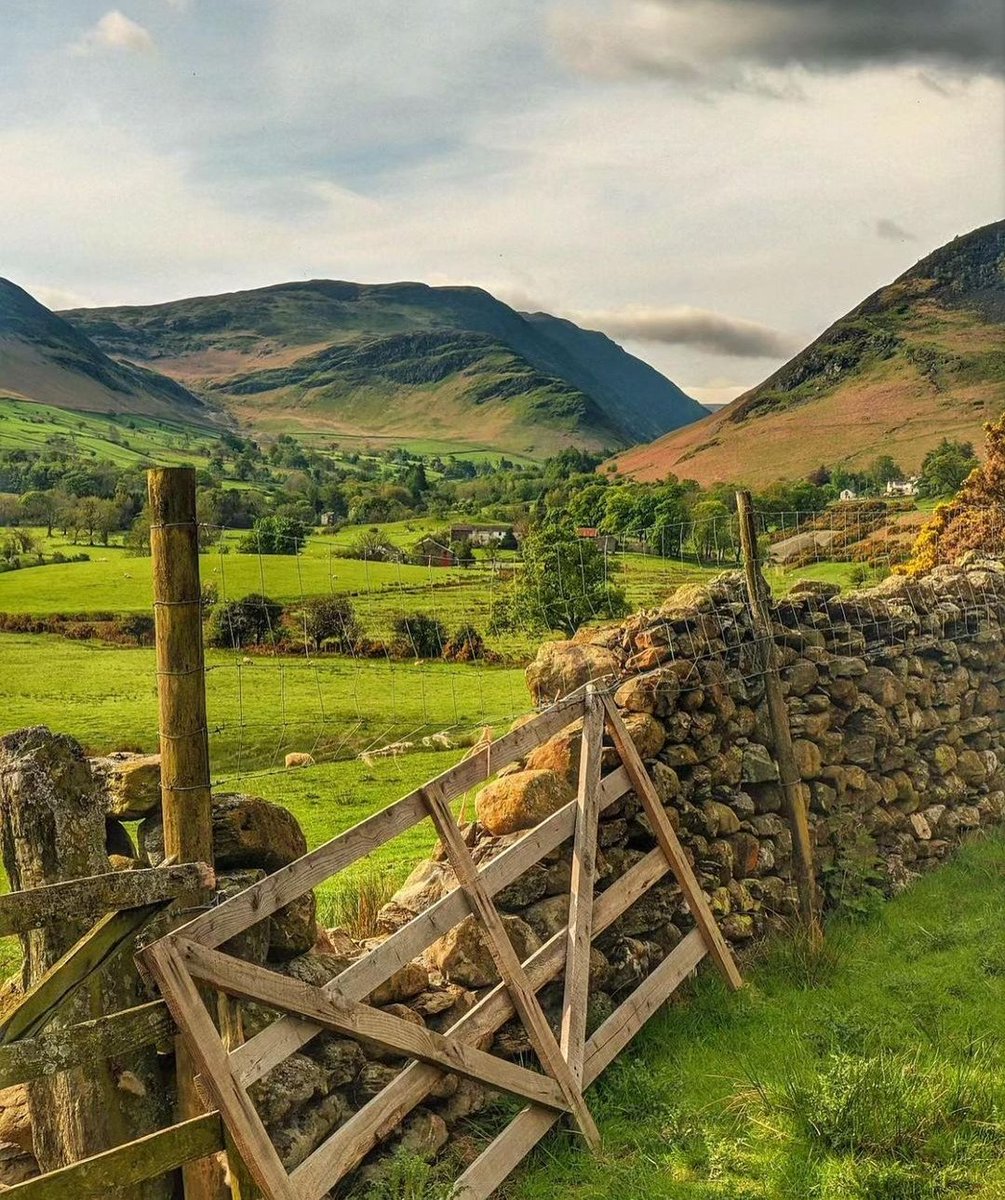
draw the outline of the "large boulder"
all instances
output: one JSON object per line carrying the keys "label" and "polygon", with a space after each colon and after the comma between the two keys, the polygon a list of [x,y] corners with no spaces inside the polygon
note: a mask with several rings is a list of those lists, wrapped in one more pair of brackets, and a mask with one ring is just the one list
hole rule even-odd
{"label": "large boulder", "polygon": [[109,815],[126,820],[140,819],[159,808],[161,797],[161,782],[160,755],[143,755],[117,751],[108,757],[90,759],[93,774],[105,793],[106,811]]}
{"label": "large boulder", "polygon": [[527,770],[504,776],[489,784],[477,794],[475,804],[478,820],[491,834],[499,836],[530,828],[553,814],[574,798],[574,792],[567,778],[553,770]]}
{"label": "large boulder", "polygon": [[271,918],[268,957],[273,960],[284,961],[309,952],[317,942],[318,930],[316,915],[316,899],[313,891],[309,891],[277,911]]}
{"label": "large boulder", "polygon": [[[470,915],[431,946],[427,952],[427,959],[431,966],[442,972],[450,982],[471,988],[480,988],[495,984],[499,977],[481,927],[473,915]],[[522,962],[542,945],[533,930],[522,918],[504,914],[501,919],[512,944]]]}
{"label": "large boulder", "polygon": [[545,642],[540,648],[535,659],[526,668],[525,677],[535,704],[549,703],[572,692],[589,682],[617,674],[620,670],[620,660],[613,651],[602,646],[567,641]]}
{"label": "large boulder", "polygon": [[[221,793],[213,797],[212,815],[214,859],[217,868],[259,867],[271,873],[289,864],[307,852],[306,838],[295,817],[286,809],[261,798],[243,794]],[[145,817],[139,827],[139,840],[141,851],[153,866],[159,865],[164,859],[163,825],[160,812]]]}

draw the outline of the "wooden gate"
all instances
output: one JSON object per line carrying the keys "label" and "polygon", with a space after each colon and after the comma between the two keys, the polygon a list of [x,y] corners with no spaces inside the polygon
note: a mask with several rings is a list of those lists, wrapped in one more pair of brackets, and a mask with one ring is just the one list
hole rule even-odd
{"label": "wooden gate", "polygon": [[[174,1035],[174,1023],[162,999],[69,1026],[46,1030],[54,1015],[115,955],[133,943],[148,922],[171,905],[177,896],[215,886],[213,871],[205,865],[196,863],[90,876],[0,896],[0,937],[25,932],[67,919],[97,921],[0,1019],[0,1087],[7,1087],[108,1058],[117,1058]],[[67,1197],[104,1197],[112,1189],[154,1179],[168,1171],[221,1150],[225,1147],[218,1113],[212,1113],[156,1131],[144,1137],[8,1188],[4,1194],[31,1200],[63,1200]]]}
{"label": "wooden gate", "polygon": [[[601,1139],[582,1093],[708,953],[733,988],[741,978],[639,755],[610,699],[589,688],[584,696],[558,705],[343,834],[151,945],[142,952],[246,1166],[270,1200],[317,1200],[363,1160],[433,1088],[444,1073],[457,1073],[524,1100],[527,1104],[455,1183],[454,1196],[468,1200],[488,1196],[565,1112],[594,1148]],[[223,954],[218,947],[428,816],[433,822],[460,885],[320,988]],[[249,1086],[323,1030],[337,1031],[415,1061],[334,1133],[291,1173],[287,1173],[248,1094]],[[475,866],[450,807],[450,802],[581,717],[583,728],[578,796],[483,866]],[[365,1004],[366,996],[471,913],[479,923],[502,980],[442,1036]],[[697,926],[589,1038],[585,1037],[590,944],[668,871],[676,878]],[[574,838],[569,923],[522,963],[506,934],[491,897],[570,837]],[[634,789],[654,831],[658,846],[602,893],[594,894],[598,814]],[[244,1044],[228,1051],[198,990],[200,983],[235,998],[258,1002],[286,1014]],[[515,1014],[521,1019],[544,1072],[535,1072],[477,1048]],[[565,972],[561,1033],[555,1037],[537,998],[538,989]],[[601,778],[601,747],[605,725],[621,758],[622,766]]]}

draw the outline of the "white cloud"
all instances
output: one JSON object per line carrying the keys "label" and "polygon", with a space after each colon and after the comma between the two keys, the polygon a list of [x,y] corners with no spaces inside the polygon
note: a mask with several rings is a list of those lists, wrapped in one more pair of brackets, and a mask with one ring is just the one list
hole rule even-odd
{"label": "white cloud", "polygon": [[85,55],[104,50],[122,50],[133,53],[149,53],[155,49],[154,39],[147,29],[131,19],[118,10],[111,10],[102,16],[93,28],[87,31],[73,47],[75,53]]}

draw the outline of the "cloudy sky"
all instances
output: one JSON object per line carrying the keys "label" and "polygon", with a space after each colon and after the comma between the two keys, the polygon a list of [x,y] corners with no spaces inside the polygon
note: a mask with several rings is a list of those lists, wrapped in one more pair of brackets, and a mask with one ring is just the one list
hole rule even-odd
{"label": "cloudy sky", "polygon": [[604,329],[702,399],[724,399],[759,380],[836,317],[938,244],[1005,213],[1005,99],[1001,0],[323,0],[118,0],[0,0],[0,270],[51,305],[149,302],[310,277],[479,284],[519,307],[545,308]]}

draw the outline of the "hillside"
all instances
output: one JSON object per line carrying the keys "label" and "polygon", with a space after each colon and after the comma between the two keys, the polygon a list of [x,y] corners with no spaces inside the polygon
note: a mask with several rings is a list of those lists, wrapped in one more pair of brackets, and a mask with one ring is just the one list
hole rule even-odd
{"label": "hillside", "polygon": [[589,449],[615,448],[648,439],[702,417],[703,410],[672,383],[604,337],[544,314],[522,315],[480,289],[405,283],[374,285],[318,280],[148,306],[69,311],[64,316],[108,353],[157,369],[230,410],[238,419],[256,428],[395,439],[437,439],[541,456],[571,444]]}
{"label": "hillside", "polygon": [[115,361],[72,324],[51,312],[14,283],[0,277],[0,396],[31,401],[60,409],[109,415],[123,414],[164,420],[185,425],[206,426],[215,415],[206,403],[176,381],[147,368]]}
{"label": "hillside", "polygon": [[707,484],[728,480],[759,486],[779,478],[800,478],[820,464],[858,467],[887,452],[908,472],[917,471],[926,453],[945,438],[983,442],[982,425],[1005,409],[1005,222],[997,222],[955,239],[934,252],[844,316],[773,375],[715,416],[618,457],[618,469],[644,480],[661,478],[670,472]]}

